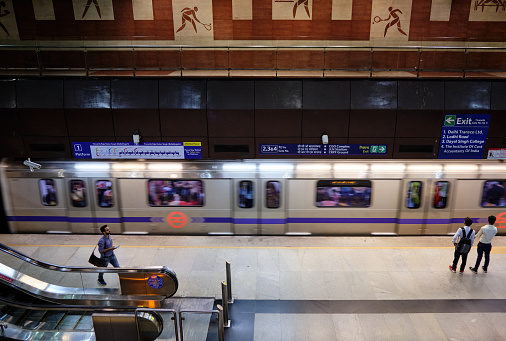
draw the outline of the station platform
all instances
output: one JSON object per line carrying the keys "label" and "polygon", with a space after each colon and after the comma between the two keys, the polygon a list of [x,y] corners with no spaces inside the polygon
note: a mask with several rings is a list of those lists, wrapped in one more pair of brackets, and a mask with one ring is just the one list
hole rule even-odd
{"label": "station platform", "polygon": [[[212,298],[221,301],[221,282],[226,280],[226,260],[231,263],[233,304],[229,305],[231,325],[226,330],[226,340],[419,340],[506,340],[506,236],[494,237],[490,264],[487,274],[480,270],[476,275],[468,269],[476,261],[476,247],[472,247],[464,274],[452,273],[448,267],[452,263],[454,250],[450,236],[432,237],[326,237],[238,236],[182,236],[112,235],[114,245],[121,245],[115,252],[121,267],[166,266],[177,273],[180,288],[173,298]],[[2,243],[42,261],[66,266],[88,266],[88,258],[101,235],[43,234],[0,235]],[[105,274],[108,285],[114,285],[114,274]],[[203,341],[209,336],[201,336]]]}

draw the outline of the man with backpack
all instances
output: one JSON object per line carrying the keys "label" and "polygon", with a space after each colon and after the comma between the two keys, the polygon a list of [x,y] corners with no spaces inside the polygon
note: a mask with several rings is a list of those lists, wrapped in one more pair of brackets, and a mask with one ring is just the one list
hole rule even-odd
{"label": "man with backpack", "polygon": [[450,271],[456,274],[457,263],[462,255],[462,262],[460,268],[460,274],[462,275],[466,266],[467,258],[469,252],[474,243],[475,233],[470,227],[473,222],[471,218],[467,217],[465,219],[465,226],[458,229],[453,238],[453,242],[455,249],[453,264],[449,266]]}

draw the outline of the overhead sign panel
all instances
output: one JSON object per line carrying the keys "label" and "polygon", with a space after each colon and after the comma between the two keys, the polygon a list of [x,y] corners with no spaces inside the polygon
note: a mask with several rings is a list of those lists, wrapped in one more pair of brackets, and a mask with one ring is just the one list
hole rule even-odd
{"label": "overhead sign panel", "polygon": [[144,143],[137,145],[133,143],[113,143],[73,142],[74,157],[82,159],[201,159],[201,142],[184,142],[162,143]]}
{"label": "overhead sign panel", "polygon": [[438,157],[440,159],[483,159],[484,147],[487,137],[490,118],[490,114],[456,114],[454,115],[445,115],[443,124]]}
{"label": "overhead sign panel", "polygon": [[336,144],[264,144],[260,144],[260,155],[315,155],[313,156],[322,155],[387,155],[387,145],[355,144],[340,145]]}
{"label": "overhead sign panel", "polygon": [[506,159],[506,148],[491,148],[488,150],[487,159]]}

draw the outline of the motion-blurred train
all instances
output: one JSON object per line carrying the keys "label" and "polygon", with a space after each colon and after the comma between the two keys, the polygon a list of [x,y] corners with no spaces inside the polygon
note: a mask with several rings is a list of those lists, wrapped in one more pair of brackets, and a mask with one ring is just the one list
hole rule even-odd
{"label": "motion-blurred train", "polygon": [[1,185],[4,206],[11,233],[97,233],[100,226],[107,223],[114,234],[162,234],[307,235],[444,235],[455,232],[463,223],[465,217],[470,216],[475,222],[474,229],[485,224],[489,215],[496,215],[500,234],[506,234],[506,164],[495,160],[452,161],[448,160],[287,160],[187,161],[57,161],[40,162],[40,169],[26,167],[21,161],[3,159],[1,166]]}

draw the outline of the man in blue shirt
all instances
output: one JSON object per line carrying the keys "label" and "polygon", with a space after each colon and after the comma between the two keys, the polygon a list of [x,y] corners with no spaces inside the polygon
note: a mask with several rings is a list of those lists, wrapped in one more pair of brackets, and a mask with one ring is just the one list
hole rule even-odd
{"label": "man in blue shirt", "polygon": [[[99,228],[103,235],[98,243],[99,250],[102,259],[105,259],[104,267],[106,267],[111,263],[115,267],[120,267],[117,259],[113,251],[120,246],[114,246],[112,239],[109,234],[111,234],[110,229],[107,225],[104,225]],[[98,280],[99,285],[107,285],[103,278],[103,273],[99,273]]]}

